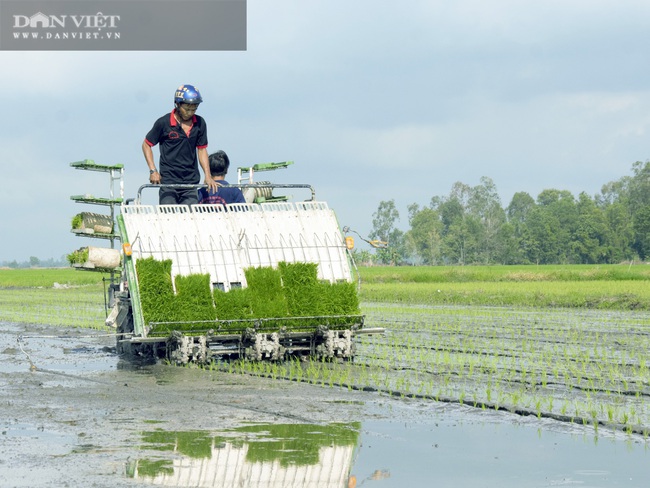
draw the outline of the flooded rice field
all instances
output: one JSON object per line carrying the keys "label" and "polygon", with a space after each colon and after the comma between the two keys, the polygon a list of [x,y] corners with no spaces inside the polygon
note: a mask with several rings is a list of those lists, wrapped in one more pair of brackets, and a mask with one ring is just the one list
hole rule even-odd
{"label": "flooded rice field", "polygon": [[216,364],[204,369],[125,361],[115,354],[114,337],[99,331],[0,322],[0,487],[136,487],[140,486],[221,487],[512,487],[580,486],[585,487],[647,487],[650,479],[649,409],[647,368],[650,315],[631,312],[526,311],[507,309],[441,309],[366,305],[367,325],[386,327],[385,336],[360,337],[355,362],[333,364],[290,362],[278,364]]}

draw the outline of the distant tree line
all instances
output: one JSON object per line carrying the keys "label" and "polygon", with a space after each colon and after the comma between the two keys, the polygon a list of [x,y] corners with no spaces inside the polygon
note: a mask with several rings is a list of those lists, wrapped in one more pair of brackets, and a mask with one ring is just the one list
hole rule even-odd
{"label": "distant tree line", "polygon": [[3,261],[0,263],[0,267],[11,268],[20,268],[41,267],[45,268],[60,267],[69,267],[65,254],[58,259],[51,258],[44,260],[34,256],[30,256],[28,260],[19,262],[15,260],[9,261]]}
{"label": "distant tree line", "polygon": [[650,259],[650,161],[633,163],[631,175],[603,185],[601,192],[592,197],[583,191],[576,197],[566,190],[545,189],[535,198],[525,192],[517,192],[506,207],[502,206],[495,184],[489,177],[481,177],[479,185],[473,187],[460,182],[454,183],[448,196],[434,196],[426,208],[414,203],[408,206],[408,221],[410,228],[405,232],[395,227],[399,217],[394,200],[382,201],[373,216],[371,239],[388,243],[387,247],[375,249],[374,254],[367,251],[357,251],[357,261],[374,261],[380,264],[468,265],[473,264],[603,264]]}

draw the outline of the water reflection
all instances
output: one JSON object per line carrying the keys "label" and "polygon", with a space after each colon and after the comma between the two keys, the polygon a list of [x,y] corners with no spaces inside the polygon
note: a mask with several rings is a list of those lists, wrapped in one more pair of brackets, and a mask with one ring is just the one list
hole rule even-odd
{"label": "water reflection", "polygon": [[[294,424],[246,425],[214,435],[200,431],[173,431],[155,430],[142,433],[142,451],[154,451],[152,456],[144,456],[128,463],[127,476],[156,485],[186,487],[229,487],[236,486],[259,487],[291,487],[316,486],[324,488],[347,488],[354,451],[358,444],[360,423],[322,425]],[[155,451],[170,451],[174,457],[155,456]]]}
{"label": "water reflection", "polygon": [[447,408],[444,416],[421,422],[401,422],[381,420],[365,420],[352,470],[358,481],[357,488],[450,487],[480,488],[485,487],[514,488],[536,488],[550,486],[577,486],[593,488],[609,488],[621,486],[632,488],[645,488],[650,486],[650,453],[645,440],[639,437],[629,438],[615,433],[594,443],[594,429],[549,422],[540,422],[535,419],[517,419],[513,423],[513,416],[487,412],[479,414],[466,410]]}

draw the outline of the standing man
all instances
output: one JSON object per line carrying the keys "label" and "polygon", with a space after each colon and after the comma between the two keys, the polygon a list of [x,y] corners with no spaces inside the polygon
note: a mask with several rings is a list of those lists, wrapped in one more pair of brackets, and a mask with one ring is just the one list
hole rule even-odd
{"label": "standing man", "polygon": [[[211,191],[217,191],[217,185],[211,176],[207,150],[207,127],[203,118],[195,114],[202,98],[198,89],[191,85],[182,85],[175,91],[174,102],[175,107],[171,112],[158,119],[146,136],[142,146],[144,157],[149,168],[151,184],[200,184],[199,162],[205,175],[205,183]],[[160,205],[175,204],[184,204],[189,205],[198,203],[197,189],[181,189],[162,186],[159,192],[159,201]],[[152,147],[160,143],[160,171],[156,168]]]}

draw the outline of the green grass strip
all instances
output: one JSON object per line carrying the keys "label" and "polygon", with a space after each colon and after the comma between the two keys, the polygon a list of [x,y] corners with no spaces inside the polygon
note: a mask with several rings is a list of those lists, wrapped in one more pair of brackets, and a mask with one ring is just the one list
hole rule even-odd
{"label": "green grass strip", "polygon": [[361,301],[436,305],[469,305],[582,308],[624,310],[650,310],[650,283],[635,281],[600,281],[578,282],[558,281],[554,282],[525,282],[521,283],[503,282],[437,283],[371,283],[362,285],[360,295]]}
{"label": "green grass strip", "polygon": [[407,266],[403,267],[385,266],[363,267],[359,268],[362,283],[458,283],[481,282],[535,282],[558,281],[574,282],[579,281],[650,281],[650,266],[643,264],[631,265],[627,262],[619,265],[552,265],[536,266],[532,265],[508,266]]}

